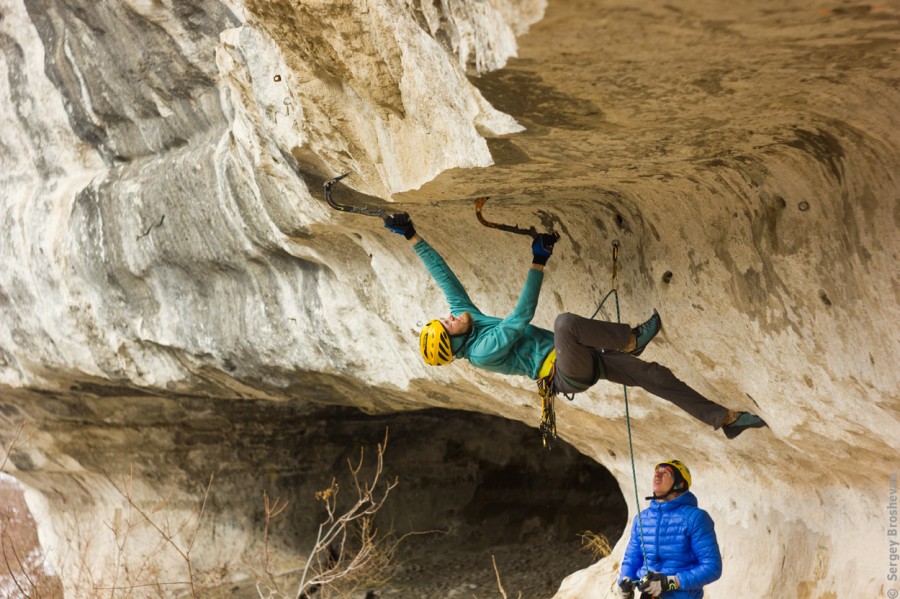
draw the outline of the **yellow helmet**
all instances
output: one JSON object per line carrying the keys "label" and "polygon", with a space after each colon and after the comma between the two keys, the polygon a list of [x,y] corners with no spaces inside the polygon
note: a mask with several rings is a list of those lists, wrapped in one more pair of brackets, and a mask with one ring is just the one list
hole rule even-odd
{"label": "yellow helmet", "polygon": [[449,335],[444,326],[439,320],[430,320],[423,328],[420,335],[420,350],[424,360],[427,364],[436,366],[450,363],[453,359]]}
{"label": "yellow helmet", "polygon": [[[671,459],[671,460],[660,463],[656,465],[656,468],[665,465],[673,468],[674,474],[674,483],[673,490],[686,491],[690,488],[692,481],[690,471],[684,463],[676,459]],[[685,482],[683,488],[678,488],[681,481]]]}

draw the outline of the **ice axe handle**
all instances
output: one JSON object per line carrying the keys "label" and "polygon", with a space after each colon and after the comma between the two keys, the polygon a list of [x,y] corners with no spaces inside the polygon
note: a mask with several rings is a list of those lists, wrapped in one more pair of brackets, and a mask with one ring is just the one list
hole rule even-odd
{"label": "ice axe handle", "polygon": [[383,218],[388,214],[381,208],[374,208],[367,206],[354,206],[342,204],[335,201],[332,196],[332,189],[334,185],[344,178],[352,174],[348,172],[331,179],[324,183],[324,193],[327,203],[333,208],[337,210],[358,214]]}
{"label": "ice axe handle", "polygon": [[327,203],[333,208],[339,210],[345,210],[347,208],[335,202],[332,197],[332,189],[334,185],[351,174],[349,171],[345,173],[328,180],[324,184],[324,193]]}
{"label": "ice axe handle", "polygon": [[[486,220],[482,214],[482,210],[485,203],[489,198],[487,197],[478,197],[475,203],[476,216],[479,222],[485,226],[516,234],[525,235],[536,238],[539,234],[535,227],[531,227],[527,229],[519,227],[516,225],[511,225],[496,223]],[[555,233],[546,233],[554,237],[554,243],[560,239],[559,235]]]}

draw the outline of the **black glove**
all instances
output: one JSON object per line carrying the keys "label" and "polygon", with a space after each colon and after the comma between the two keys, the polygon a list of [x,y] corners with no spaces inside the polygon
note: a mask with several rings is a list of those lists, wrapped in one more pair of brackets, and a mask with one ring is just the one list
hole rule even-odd
{"label": "black glove", "polygon": [[548,259],[552,254],[554,245],[558,240],[558,236],[547,233],[536,235],[532,244],[533,264],[538,264],[545,265]]}
{"label": "black glove", "polygon": [[408,240],[412,238],[416,233],[416,232],[409,214],[405,212],[400,212],[383,218],[384,226],[395,233],[403,235]]}
{"label": "black glove", "polygon": [[619,584],[619,595],[621,599],[633,599],[634,595],[634,584],[632,580],[628,577],[624,577]]}
{"label": "black glove", "polygon": [[641,591],[647,593],[656,598],[665,591],[677,590],[679,586],[676,576],[669,576],[656,572],[650,572],[639,581],[637,588]]}

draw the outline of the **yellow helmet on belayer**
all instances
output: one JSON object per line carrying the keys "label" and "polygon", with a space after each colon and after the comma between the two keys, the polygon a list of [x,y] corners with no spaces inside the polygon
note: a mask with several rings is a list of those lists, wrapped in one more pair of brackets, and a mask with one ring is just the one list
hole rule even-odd
{"label": "yellow helmet on belayer", "polygon": [[[674,472],[674,490],[685,491],[689,490],[692,483],[692,479],[691,474],[687,466],[679,460],[675,459],[673,459],[657,464],[656,469],[660,466],[668,466],[672,468]],[[679,488],[681,480],[683,480],[684,484],[683,488]]]}

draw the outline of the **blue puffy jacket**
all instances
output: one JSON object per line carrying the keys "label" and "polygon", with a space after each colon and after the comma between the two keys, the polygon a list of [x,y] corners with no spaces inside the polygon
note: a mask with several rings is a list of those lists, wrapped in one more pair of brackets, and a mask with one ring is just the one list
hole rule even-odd
{"label": "blue puffy jacket", "polygon": [[514,310],[504,318],[485,315],[476,307],[455,275],[440,255],[421,238],[413,248],[443,292],[450,307],[450,311],[455,317],[468,310],[473,317],[473,330],[465,339],[458,337],[450,338],[454,357],[467,359],[472,365],[482,369],[503,374],[527,376],[532,379],[536,379],[543,361],[553,348],[553,332],[530,324],[534,316],[543,278],[543,272],[533,268],[529,269],[523,289]]}
{"label": "blue puffy jacket", "polygon": [[[663,503],[652,499],[650,506],[640,513],[641,524],[635,517],[629,542],[623,559],[620,578],[629,577],[635,582],[647,573],[648,569],[668,576],[677,575],[681,588],[676,591],[663,592],[661,599],[698,599],[704,596],[702,587],[715,581],[722,575],[722,561],[712,519],[707,512],[699,508],[696,496],[689,491],[672,500]],[[641,541],[641,526],[643,530],[643,549]]]}

